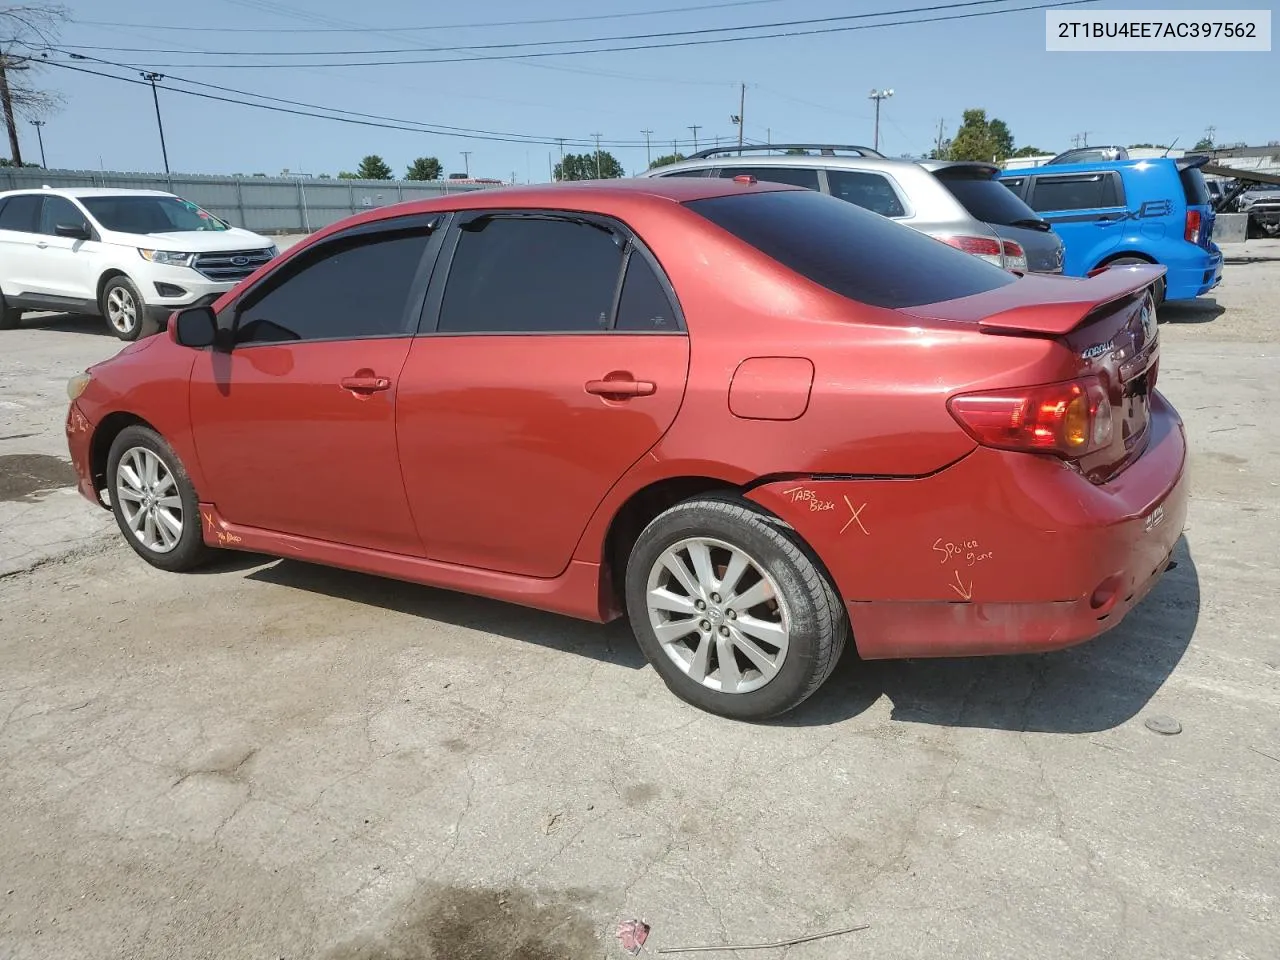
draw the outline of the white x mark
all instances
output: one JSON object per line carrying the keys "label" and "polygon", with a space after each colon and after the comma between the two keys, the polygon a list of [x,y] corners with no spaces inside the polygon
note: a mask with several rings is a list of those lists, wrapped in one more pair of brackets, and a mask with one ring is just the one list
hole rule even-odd
{"label": "white x mark", "polygon": [[856,523],[865,535],[870,535],[860,519],[860,514],[868,504],[864,503],[855,509],[848,497],[844,494],[843,498],[851,513],[851,517],[842,528],[840,532],[842,535],[852,524]]}

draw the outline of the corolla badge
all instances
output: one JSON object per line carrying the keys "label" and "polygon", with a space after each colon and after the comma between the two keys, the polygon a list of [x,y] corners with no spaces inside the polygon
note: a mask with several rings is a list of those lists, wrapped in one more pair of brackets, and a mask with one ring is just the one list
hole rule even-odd
{"label": "corolla badge", "polygon": [[1085,360],[1090,360],[1104,355],[1112,351],[1115,345],[1113,340],[1108,341],[1090,346],[1081,351],[1081,358]]}

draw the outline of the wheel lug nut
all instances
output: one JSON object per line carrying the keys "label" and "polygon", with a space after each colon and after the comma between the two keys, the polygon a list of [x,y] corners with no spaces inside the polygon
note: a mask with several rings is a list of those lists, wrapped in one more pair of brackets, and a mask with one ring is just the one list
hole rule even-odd
{"label": "wheel lug nut", "polygon": [[705,632],[710,630],[711,624],[706,620],[702,620],[699,625],[699,629]]}
{"label": "wheel lug nut", "polygon": [[719,629],[719,634],[723,637],[727,637],[730,635],[730,631],[728,627],[722,625]]}
{"label": "wheel lug nut", "polygon": [[736,611],[731,609],[726,611],[726,615],[728,619],[733,620],[737,617]]}
{"label": "wheel lug nut", "polygon": [[721,602],[721,596],[717,593],[712,593],[710,598],[713,603],[718,604]]}
{"label": "wheel lug nut", "polygon": [[705,610],[706,608],[706,602],[700,599],[695,601],[695,608],[700,611]]}

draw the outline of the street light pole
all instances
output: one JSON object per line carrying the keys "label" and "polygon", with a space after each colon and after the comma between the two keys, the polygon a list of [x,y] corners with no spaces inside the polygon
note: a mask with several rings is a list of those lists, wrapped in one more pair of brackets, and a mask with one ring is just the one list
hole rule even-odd
{"label": "street light pole", "polygon": [[156,84],[164,79],[164,74],[149,72],[141,72],[142,78],[151,84],[155,109],[163,156],[165,172],[167,176],[170,171],[160,110],[158,102],[158,96]]}
{"label": "street light pole", "polygon": [[41,157],[41,166],[47,170],[47,162],[45,156],[45,151],[43,146],[42,133],[41,129],[46,122],[42,120],[31,120],[32,125],[36,127]]}
{"label": "street light pole", "polygon": [[875,121],[873,149],[878,150],[880,106],[882,100],[892,97],[894,92],[892,89],[884,90],[880,90],[872,89],[868,98],[875,101]]}

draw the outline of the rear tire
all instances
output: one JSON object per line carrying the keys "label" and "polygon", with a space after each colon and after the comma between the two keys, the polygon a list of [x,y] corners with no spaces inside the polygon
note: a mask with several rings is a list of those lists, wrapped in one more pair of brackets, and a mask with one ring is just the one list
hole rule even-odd
{"label": "rear tire", "polygon": [[788,529],[747,501],[735,496],[704,496],[678,503],[654,519],[637,538],[626,568],[626,601],[632,628],[647,658],[675,696],[705,711],[740,720],[760,721],[786,713],[810,697],[833,672],[849,633],[845,608],[821,569]]}
{"label": "rear tire", "polygon": [[[1138,257],[1127,256],[1108,261],[1103,265],[1108,266],[1139,265],[1153,265],[1153,261]],[[1155,284],[1153,290],[1155,305],[1160,306],[1164,301],[1166,286],[1165,278],[1162,276]]]}
{"label": "rear tire", "polygon": [[131,425],[120,432],[110,447],[107,464],[107,481],[112,508],[120,531],[133,550],[152,566],[171,572],[188,571],[205,562],[213,553],[203,542],[198,496],[180,460],[166,440],[147,426]]}
{"label": "rear tire", "polygon": [[110,331],[121,340],[133,341],[159,332],[159,324],[148,318],[147,306],[136,286],[128,277],[121,275],[112,278],[104,285],[99,307]]}

